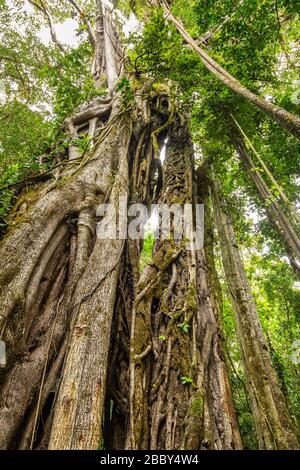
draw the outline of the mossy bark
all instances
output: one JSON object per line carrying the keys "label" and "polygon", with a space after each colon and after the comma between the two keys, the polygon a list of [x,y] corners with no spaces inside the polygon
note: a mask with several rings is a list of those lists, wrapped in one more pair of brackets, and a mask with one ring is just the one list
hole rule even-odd
{"label": "mossy bark", "polygon": [[293,224],[293,214],[289,214],[289,208],[287,207],[285,212],[283,208],[284,204],[280,203],[280,198],[275,198],[261,173],[254,163],[242,140],[232,136],[232,141],[239,157],[247,172],[249,177],[254,184],[263,204],[264,204],[266,213],[271,226],[277,230],[285,248],[292,267],[298,277],[300,277],[300,239],[296,229]]}
{"label": "mossy bark", "polygon": [[[170,239],[165,240],[161,239],[155,243],[152,262],[147,266],[139,282],[134,311],[135,319],[131,340],[130,397],[130,409],[131,431],[127,444],[127,448],[174,449],[235,449],[242,448],[232,403],[219,332],[218,319],[211,302],[205,253],[203,249],[196,251],[187,249],[185,240],[175,244],[173,221]],[[163,166],[164,182],[159,201],[168,204],[183,203],[195,204],[197,200],[194,189],[193,149],[186,123],[177,116],[169,129],[166,159]],[[150,370],[150,382],[148,376]]]}
{"label": "mossy bark", "polygon": [[216,178],[213,176],[211,183],[212,196],[214,208],[214,213],[219,235],[224,270],[234,312],[237,336],[240,343],[241,353],[247,379],[247,385],[259,443],[260,449],[298,449],[299,445],[293,424],[290,417],[285,397],[280,388],[276,374],[273,368],[270,356],[256,307],[246,275],[241,255],[235,237],[233,228],[228,209],[220,191]]}

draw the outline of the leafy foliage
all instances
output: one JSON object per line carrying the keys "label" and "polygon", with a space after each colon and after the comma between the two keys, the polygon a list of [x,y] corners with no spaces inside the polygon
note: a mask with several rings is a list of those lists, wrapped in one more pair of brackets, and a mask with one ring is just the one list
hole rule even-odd
{"label": "leafy foliage", "polygon": [[142,272],[146,266],[148,264],[149,264],[152,258],[152,253],[154,242],[155,241],[153,233],[151,231],[147,233],[144,240],[143,249],[141,253],[140,262],[140,271]]}
{"label": "leafy foliage", "polygon": [[[56,146],[64,119],[72,114],[77,107],[95,96],[104,94],[102,89],[96,89],[90,71],[91,47],[82,31],[82,26],[78,24],[79,44],[75,47],[66,49],[66,53],[62,53],[53,43],[43,44],[40,19],[45,19],[35,11],[24,7],[24,2],[17,1],[11,2],[2,1],[0,5],[0,36],[2,40],[0,46],[0,109],[0,122],[5,123],[0,128],[0,159],[1,163],[0,180],[0,230],[6,226],[6,218],[13,203],[16,194],[13,186],[21,180],[31,175],[41,173],[51,166],[52,147]],[[70,17],[69,4],[60,2],[59,8],[53,9],[54,18],[58,23]],[[48,157],[39,159],[46,152]]]}

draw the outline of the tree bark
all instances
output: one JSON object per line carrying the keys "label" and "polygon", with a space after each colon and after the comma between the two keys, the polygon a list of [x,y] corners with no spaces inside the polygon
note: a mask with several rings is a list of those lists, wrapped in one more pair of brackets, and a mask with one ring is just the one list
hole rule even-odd
{"label": "tree bark", "polygon": [[227,208],[215,177],[212,178],[211,189],[216,223],[219,235],[224,270],[235,316],[236,330],[241,349],[243,362],[247,378],[247,385],[251,403],[252,411],[256,426],[260,449],[297,449],[299,445],[283,393],[280,389],[276,374],[273,368],[256,307],[246,275],[240,252],[235,239],[233,228]]}
{"label": "tree bark", "polygon": [[[235,449],[242,448],[231,397],[226,368],[223,358],[217,314],[212,305],[204,249],[187,251],[184,241],[178,244],[174,242],[174,221],[171,239],[165,240],[161,239],[156,242],[152,261],[146,268],[137,286],[137,293],[134,304],[131,337],[130,374],[130,430],[127,442],[127,449]],[[193,177],[193,148],[186,125],[177,118],[170,128],[166,159],[164,163],[164,183],[159,202],[167,204],[186,203],[195,204]]]}
{"label": "tree bark", "polygon": [[[36,201],[31,204],[16,226],[12,228],[0,246],[1,315],[0,319],[8,354],[8,368],[1,372],[0,437],[0,448],[39,446],[40,442],[52,449],[96,449],[102,445],[109,349],[111,345],[110,335],[115,308],[116,293],[123,256],[128,248],[124,240],[99,240],[95,234],[97,205],[104,202],[117,206],[120,197],[127,199],[130,194],[137,198],[151,199],[153,195],[149,189],[154,170],[151,134],[156,126],[161,127],[161,116],[155,117],[153,110],[138,97],[135,110],[127,111],[118,97],[113,100],[111,113],[90,151],[80,161],[67,160],[66,168],[54,183],[47,183],[34,194]],[[143,183],[138,176],[135,191],[131,183],[133,170],[148,166],[147,176],[143,174]],[[48,443],[41,428],[41,415],[45,419],[50,417]],[[62,347],[66,353],[63,368],[56,365]],[[50,398],[52,405],[51,416],[45,415]],[[50,378],[53,385],[53,370],[57,370],[55,384],[49,388]],[[138,138],[140,145],[135,145]]]}
{"label": "tree bark", "polygon": [[[110,95],[96,99],[84,105],[66,121],[65,126],[71,138],[69,153],[62,165],[63,169],[55,171],[55,181],[33,189],[18,206],[21,210],[15,212],[16,221],[1,244],[0,283],[1,314],[0,319],[1,338],[6,342],[8,354],[7,368],[1,372],[0,448],[35,448],[39,446],[55,448],[97,449],[101,445],[111,325],[114,313],[116,290],[125,244],[124,240],[98,240],[95,234],[97,205],[105,202],[117,207],[119,196],[128,197],[132,155],[137,172],[144,158],[149,170],[142,186],[148,187],[153,174],[152,154],[147,152],[151,134],[157,123],[151,109],[140,97],[136,97],[135,108],[128,111],[120,96],[114,96],[114,86],[118,78],[120,58],[119,41],[110,15],[100,0],[96,24],[93,70],[96,85],[101,82],[102,72],[106,73]],[[74,143],[78,136],[78,127],[87,129],[95,144],[82,156]],[[140,135],[140,151],[137,155],[132,150],[136,135]],[[41,418],[48,423],[44,431],[41,424]],[[142,194],[148,198],[147,189]]]}
{"label": "tree bark", "polygon": [[[81,277],[74,294],[74,302],[73,315],[68,351],[64,367],[63,376],[56,403],[49,445],[49,449],[98,449],[103,439],[102,435],[104,404],[106,386],[107,362],[110,343],[110,334],[115,302],[115,297],[120,261],[123,252],[124,240],[97,240],[90,256],[84,273]],[[117,208],[119,196],[123,196],[127,201],[128,181],[128,149],[131,132],[130,122],[125,119],[122,123],[123,132],[119,132],[119,154],[118,170],[115,183],[112,189],[110,203]]]}
{"label": "tree bark", "polygon": [[300,240],[297,233],[289,219],[282,208],[279,202],[275,200],[267,184],[254,163],[245,146],[241,140],[234,137],[232,137],[232,141],[237,153],[247,172],[249,177],[253,182],[264,205],[267,216],[272,226],[274,226],[279,233],[280,237],[282,240],[292,267],[298,277],[300,277]]}

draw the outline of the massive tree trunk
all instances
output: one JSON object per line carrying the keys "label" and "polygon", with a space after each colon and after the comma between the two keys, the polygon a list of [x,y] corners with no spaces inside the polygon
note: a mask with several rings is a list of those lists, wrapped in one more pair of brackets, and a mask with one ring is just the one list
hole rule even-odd
{"label": "massive tree trunk", "polygon": [[[73,295],[74,307],[67,356],[64,366],[63,375],[56,403],[49,445],[50,449],[60,448],[67,449],[97,449],[102,441],[102,425],[107,371],[108,365],[107,361],[110,342],[110,334],[114,308],[120,261],[123,252],[124,240],[96,240],[93,250],[88,260],[85,270],[80,279]],[[117,208],[119,196],[123,196],[127,201],[129,176],[128,171],[128,148],[130,132],[130,123],[125,121],[123,125],[125,138],[118,153],[118,169],[109,202]]]}
{"label": "massive tree trunk", "polygon": [[[86,268],[86,264],[93,244],[95,214],[93,209],[103,200],[111,185],[110,177],[116,157],[129,137],[128,132],[124,131],[118,136],[118,124],[114,132],[95,148],[88,160],[76,173],[63,175],[54,185],[48,185],[37,194],[38,200],[30,209],[18,227],[8,234],[1,247],[1,286],[2,324],[6,323],[4,337],[8,342],[9,363],[10,367],[6,374],[4,385],[1,391],[1,447],[6,447],[10,445],[28,407],[32,406],[32,400],[36,397],[36,407],[40,405],[39,391],[45,384],[45,369],[49,371],[68,329],[69,318],[74,318],[75,304],[70,303],[79,279]],[[19,346],[17,352],[12,343]],[[91,291],[92,284],[85,289]],[[112,142],[112,136],[115,131],[115,138]]]}
{"label": "massive tree trunk", "polygon": [[[150,197],[148,189],[155,170],[151,148],[151,133],[165,122],[164,112],[155,116],[150,101],[144,102],[138,95],[134,106],[125,105],[124,100],[113,92],[119,68],[116,49],[117,34],[108,13],[99,9],[96,27],[99,34],[103,32],[102,50],[99,44],[94,44],[95,56],[93,69],[98,80],[105,70],[110,92],[106,97],[98,98],[83,106],[64,123],[70,138],[69,151],[62,163],[63,170],[54,169],[55,180],[37,187],[33,186],[30,192],[20,199],[14,214],[14,222],[1,244],[0,279],[0,323],[1,339],[6,343],[7,367],[1,371],[0,410],[0,448],[33,448],[40,447],[97,449],[101,443],[111,325],[113,317],[120,267],[126,248],[124,239],[101,240],[96,237],[96,207],[105,202],[117,208],[121,195],[126,200],[130,193],[130,180],[134,179],[138,188],[134,197],[141,201]],[[81,155],[74,141],[78,137],[79,130],[88,133],[92,144],[89,150]],[[160,109],[160,98],[153,97],[154,109]],[[106,32],[100,30],[104,23]]]}
{"label": "massive tree trunk", "polygon": [[226,279],[234,310],[237,335],[241,347],[242,359],[246,371],[248,392],[250,397],[252,410],[256,426],[260,449],[297,449],[299,444],[290,418],[285,398],[279,386],[277,377],[273,368],[256,307],[245,272],[241,255],[235,239],[233,228],[227,208],[215,178],[211,185],[215,218],[220,240],[222,258]]}
{"label": "massive tree trunk", "polygon": [[299,278],[300,275],[300,240],[298,235],[289,218],[278,201],[274,197],[269,187],[265,181],[261,173],[253,161],[242,140],[232,135],[232,142],[240,159],[245,167],[249,177],[253,182],[262,201],[265,206],[265,210],[269,221],[279,233],[284,245],[292,267]]}
{"label": "massive tree trunk", "polygon": [[[204,249],[187,249],[186,241],[174,242],[177,220],[173,218],[170,238],[156,240],[152,261],[145,269],[138,284],[132,314],[130,368],[130,429],[126,447],[133,449],[240,449],[241,444],[223,356],[219,327],[218,311],[213,307]],[[193,149],[186,124],[177,117],[169,129],[166,159],[164,163],[164,183],[159,201],[163,204],[192,204],[194,209],[197,200],[194,190]]]}
{"label": "massive tree trunk", "polygon": [[197,54],[205,67],[226,86],[231,90],[244,98],[275,120],[277,123],[296,137],[300,139],[300,120],[299,116],[293,114],[278,106],[258,96],[249,90],[230,74],[204,51],[190,35],[186,30],[180,20],[174,17],[166,0],[154,0],[154,2],[162,7],[165,13],[167,19],[173,23],[179,33],[187,43]]}
{"label": "massive tree trunk", "polygon": [[[117,233],[117,239],[100,240],[96,236],[96,208],[101,203],[110,203],[117,211],[120,197],[125,203],[129,196],[137,202],[144,202],[153,199],[152,181],[157,167],[152,146],[151,134],[165,123],[165,110],[157,115],[152,111],[165,104],[165,98],[156,97],[154,107],[137,97],[134,109],[125,110],[120,97],[115,97],[107,106],[106,122],[90,151],[82,159],[78,158],[75,167],[68,164],[55,183],[47,184],[37,191],[37,200],[2,242],[0,271],[1,291],[1,328],[8,353],[8,366],[2,373],[0,416],[1,425],[0,448],[48,446],[53,449],[59,448],[96,449],[101,445],[105,405],[106,383],[111,326],[115,310],[116,294],[120,271],[125,255],[131,248],[122,234]],[[41,423],[41,416],[46,423],[45,429]],[[91,117],[85,108],[83,115]],[[139,254],[137,250],[135,264]]]}

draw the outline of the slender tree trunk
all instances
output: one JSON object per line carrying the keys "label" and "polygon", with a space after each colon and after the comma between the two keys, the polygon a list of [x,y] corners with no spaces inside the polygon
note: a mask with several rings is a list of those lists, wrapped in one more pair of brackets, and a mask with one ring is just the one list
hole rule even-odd
{"label": "slender tree trunk", "polygon": [[187,43],[197,54],[206,68],[214,75],[226,86],[234,92],[241,96],[275,120],[277,123],[296,137],[300,139],[300,119],[299,117],[272,103],[258,96],[249,90],[223,68],[202,49],[190,35],[186,30],[180,20],[174,17],[166,0],[155,0],[163,9],[166,15],[166,18],[173,23],[179,33]]}
{"label": "slender tree trunk", "polygon": [[[287,197],[284,192],[281,186],[276,180],[266,164],[259,154],[251,141],[237,121],[232,114],[231,116],[232,120],[243,138],[243,142],[245,142],[245,146],[250,149],[253,154],[266,175],[267,176],[278,193],[279,196],[283,203],[288,207],[291,212],[292,208],[292,205]],[[294,214],[296,218],[297,218],[297,214]]]}
{"label": "slender tree trunk", "polygon": [[[222,290],[215,262],[216,256],[214,247],[216,242],[215,239],[215,232],[209,187],[208,166],[204,164],[197,169],[197,177],[196,181],[198,192],[199,203],[204,204],[205,215],[204,222],[204,247],[207,266],[207,272],[210,294],[210,298],[213,310],[219,326],[219,334],[221,342],[220,354],[223,355],[226,347],[225,342],[225,334],[223,322],[223,299]],[[241,450],[242,446],[240,439],[239,428],[235,412],[235,408],[232,396],[228,373],[230,365],[226,362],[226,354],[224,358],[222,355],[222,364],[224,380],[226,384],[228,409],[231,412],[233,428],[233,432],[235,435],[236,448]]]}
{"label": "slender tree trunk", "polygon": [[264,336],[255,304],[245,272],[240,252],[236,242],[232,225],[225,203],[221,195],[218,185],[215,179],[211,184],[215,218],[220,240],[224,270],[234,311],[238,339],[240,343],[243,361],[247,378],[247,384],[259,442],[260,449],[297,449],[299,445],[289,414],[285,398],[279,386],[276,374],[272,366],[268,348]]}
{"label": "slender tree trunk", "polygon": [[274,226],[278,232],[284,244],[291,265],[298,277],[300,276],[300,240],[296,231],[281,206],[280,203],[275,200],[267,184],[254,163],[245,146],[241,140],[234,137],[232,137],[232,141],[235,148],[240,159],[244,165],[247,172],[250,178],[253,182],[263,203],[264,203],[267,216],[272,226]]}

